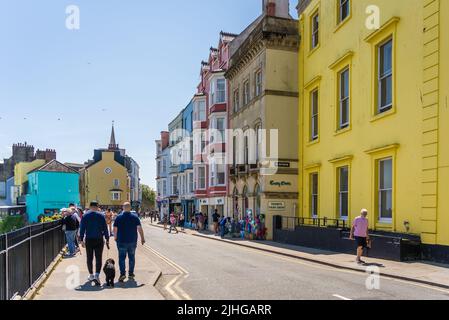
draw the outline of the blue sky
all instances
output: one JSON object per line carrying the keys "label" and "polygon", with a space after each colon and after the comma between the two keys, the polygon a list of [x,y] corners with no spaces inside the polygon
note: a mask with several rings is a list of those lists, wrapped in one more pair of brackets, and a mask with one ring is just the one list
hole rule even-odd
{"label": "blue sky", "polygon": [[[37,148],[52,148],[57,150],[59,161],[82,163],[92,157],[94,148],[107,147],[112,121],[116,122],[116,137],[121,147],[140,164],[142,182],[154,187],[155,167],[155,143],[161,130],[166,130],[167,125],[190,100],[199,80],[200,61],[207,58],[209,46],[217,46],[219,31],[238,33],[261,13],[261,0],[190,0],[155,1],[146,0],[0,0],[0,159],[10,156],[12,143],[25,141]],[[65,28],[66,15],[65,10],[68,5],[77,5],[80,9],[80,30],[71,31]],[[291,4],[292,15],[297,1],[293,0]]]}

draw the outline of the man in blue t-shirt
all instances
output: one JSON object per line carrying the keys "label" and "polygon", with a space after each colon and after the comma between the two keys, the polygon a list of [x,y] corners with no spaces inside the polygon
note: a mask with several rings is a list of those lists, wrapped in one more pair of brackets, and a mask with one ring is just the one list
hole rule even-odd
{"label": "man in blue t-shirt", "polygon": [[129,263],[129,272],[128,276],[129,280],[134,280],[135,276],[134,274],[135,264],[135,254],[137,246],[138,234],[139,232],[142,245],[146,244],[144,234],[139,217],[135,214],[131,213],[131,204],[127,201],[123,206],[123,212],[119,215],[117,217],[114,223],[114,234],[119,253],[119,259],[120,275],[119,282],[123,282],[126,278],[126,258],[128,255]]}

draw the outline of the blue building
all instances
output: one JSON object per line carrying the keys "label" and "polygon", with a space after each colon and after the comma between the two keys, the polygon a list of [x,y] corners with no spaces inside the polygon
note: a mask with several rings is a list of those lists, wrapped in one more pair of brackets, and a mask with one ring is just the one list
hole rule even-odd
{"label": "blue building", "polygon": [[8,178],[6,182],[6,189],[5,187],[6,195],[5,202],[7,206],[10,206],[17,205],[17,197],[18,195],[16,191],[14,180],[14,176],[9,178]]}
{"label": "blue building", "polygon": [[54,160],[28,173],[28,192],[26,196],[26,200],[28,219],[30,223],[35,223],[39,222],[39,218],[46,215],[50,216],[59,212],[61,208],[67,207],[71,203],[79,205],[80,201],[79,184],[79,174],[74,170],[55,160]]}
{"label": "blue building", "polygon": [[195,207],[194,202],[194,182],[193,159],[193,104],[194,106],[193,99],[182,112],[182,120],[183,138],[181,144],[181,163],[178,169],[178,173],[180,185],[179,192],[179,197],[181,201],[181,209],[185,216],[186,221],[189,221],[194,214]]}

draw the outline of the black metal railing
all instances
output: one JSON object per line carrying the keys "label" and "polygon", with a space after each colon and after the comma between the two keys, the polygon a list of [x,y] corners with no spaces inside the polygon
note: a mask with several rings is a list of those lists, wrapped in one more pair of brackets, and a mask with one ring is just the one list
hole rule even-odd
{"label": "black metal railing", "polygon": [[61,226],[61,220],[49,223],[33,225],[4,235],[0,235],[0,300],[10,300],[16,297],[25,295],[42,276],[50,265],[65,246],[65,238]]}
{"label": "black metal railing", "polygon": [[280,217],[281,221],[282,221],[280,226],[284,230],[294,230],[298,227],[303,226],[307,226],[327,228],[336,228],[347,229],[349,226],[347,221],[341,219],[319,218],[297,217]]}

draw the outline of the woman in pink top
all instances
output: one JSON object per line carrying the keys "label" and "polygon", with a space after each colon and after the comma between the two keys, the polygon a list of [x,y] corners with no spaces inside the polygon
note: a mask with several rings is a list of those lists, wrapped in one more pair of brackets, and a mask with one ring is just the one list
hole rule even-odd
{"label": "woman in pink top", "polygon": [[366,264],[362,260],[363,250],[368,247],[369,235],[369,222],[367,218],[369,212],[365,209],[361,210],[361,215],[354,220],[353,225],[351,230],[350,239],[357,241],[357,264]]}

